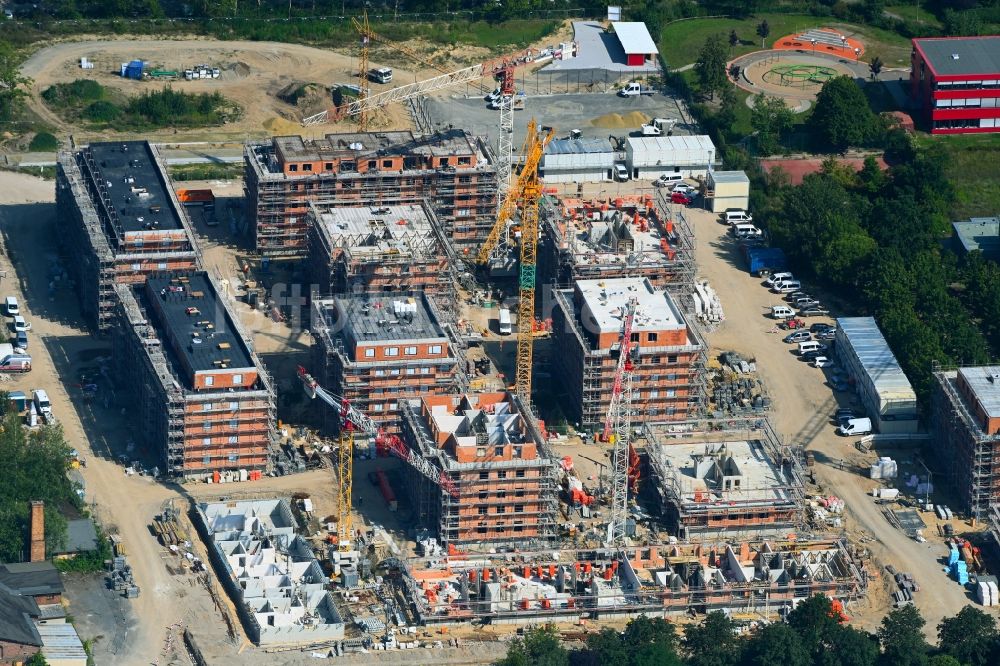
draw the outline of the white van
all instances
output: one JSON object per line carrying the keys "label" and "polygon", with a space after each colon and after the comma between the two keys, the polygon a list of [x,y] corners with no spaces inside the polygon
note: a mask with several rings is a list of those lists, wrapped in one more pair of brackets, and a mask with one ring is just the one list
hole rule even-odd
{"label": "white van", "polygon": [[772,288],[773,293],[792,293],[801,289],[801,283],[796,280],[785,280],[776,283]]}
{"label": "white van", "polygon": [[614,164],[614,170],[615,180],[622,182],[627,182],[630,178],[628,170],[624,164]]}
{"label": "white van", "polygon": [[870,418],[857,418],[850,419],[837,428],[837,433],[844,436],[865,435],[872,433],[872,423]]}
{"label": "white van", "polygon": [[762,236],[763,232],[752,224],[750,223],[738,223],[731,226],[731,233],[737,238],[757,238]]}
{"label": "white van", "polygon": [[38,412],[39,413],[45,415],[50,415],[52,412],[51,405],[45,390],[37,389],[33,391],[33,401]]}
{"label": "white van", "polygon": [[16,297],[12,296],[7,296],[4,302],[6,314],[9,316],[14,316],[20,314],[18,301]]}
{"label": "white van", "polygon": [[500,335],[510,335],[512,332],[512,327],[511,314],[509,308],[501,308],[499,311],[499,319],[498,324]]}
{"label": "white van", "polygon": [[792,318],[795,316],[795,312],[788,306],[779,305],[777,306],[771,306],[771,317],[775,319],[783,319]]}
{"label": "white van", "polygon": [[819,342],[814,340],[811,340],[799,343],[799,355],[815,351],[825,350],[826,346]]}
{"label": "white van", "polygon": [[768,287],[771,287],[778,283],[795,278],[791,272],[778,272],[770,275],[766,278],[765,283]]}
{"label": "white van", "polygon": [[725,221],[730,224],[745,222],[747,223],[752,222],[752,216],[747,212],[741,209],[725,210],[724,217]]}

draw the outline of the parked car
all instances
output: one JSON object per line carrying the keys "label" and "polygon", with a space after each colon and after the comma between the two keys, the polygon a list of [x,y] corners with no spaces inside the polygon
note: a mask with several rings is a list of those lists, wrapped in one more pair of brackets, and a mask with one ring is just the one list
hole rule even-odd
{"label": "parked car", "polygon": [[809,327],[810,332],[816,334],[831,330],[835,330],[835,326],[827,323],[818,322],[813,324]]}
{"label": "parked car", "polygon": [[812,338],[811,334],[807,331],[803,330],[798,330],[786,335],[783,339],[784,342],[789,343],[799,343],[811,340]]}
{"label": "parked car", "polygon": [[804,297],[795,301],[795,305],[801,309],[806,309],[813,308],[821,306],[821,302],[816,299],[809,297]]}
{"label": "parked car", "polygon": [[811,361],[820,356],[825,356],[828,352],[824,349],[815,349],[817,350],[807,351],[800,354],[800,360]]}
{"label": "parked car", "polygon": [[853,408],[839,408],[835,413],[835,420],[839,426],[840,425],[850,420],[858,417]]}
{"label": "parked car", "polygon": [[26,332],[22,331],[17,331],[12,338],[12,343],[14,344],[15,348],[19,348],[24,350],[28,350],[28,338]]}
{"label": "parked car", "polygon": [[831,313],[828,309],[819,305],[814,305],[807,308],[804,308],[799,312],[799,316],[807,317],[814,316],[827,316]]}
{"label": "parked car", "polygon": [[836,336],[836,330],[830,329],[817,334],[816,335],[816,339],[826,341],[831,341],[835,340]]}
{"label": "parked car", "polygon": [[872,423],[870,418],[856,418],[850,420],[838,427],[837,433],[844,436],[865,435],[872,433]]}
{"label": "parked car", "polygon": [[25,332],[31,330],[31,324],[26,322],[22,315],[16,315],[13,319],[12,325],[14,332]]}
{"label": "parked car", "polygon": [[668,173],[661,175],[656,179],[652,183],[654,187],[664,187],[670,185],[683,185],[683,176],[679,173]]}
{"label": "parked car", "polygon": [[19,310],[19,306],[17,298],[13,296],[6,296],[4,303],[5,311],[8,316],[14,316],[20,314]]}
{"label": "parked car", "polygon": [[681,192],[686,194],[692,196],[697,193],[697,190],[693,187],[684,182],[678,182],[672,187],[672,192]]}
{"label": "parked car", "polygon": [[683,192],[674,190],[671,194],[671,202],[677,204],[686,205],[691,204],[693,200],[690,196]]}
{"label": "parked car", "polygon": [[813,367],[820,368],[830,367],[834,364],[833,360],[825,356],[818,356],[811,360]]}
{"label": "parked car", "polygon": [[805,292],[797,291],[786,295],[785,298],[786,302],[794,302],[796,299],[808,296]]}
{"label": "parked car", "polygon": [[767,276],[767,277],[764,281],[765,286],[772,287],[777,282],[794,279],[793,273],[787,272],[777,272]]}
{"label": "parked car", "polygon": [[805,325],[803,321],[797,318],[793,318],[787,320],[779,325],[780,328],[787,330],[796,330],[803,329]]}

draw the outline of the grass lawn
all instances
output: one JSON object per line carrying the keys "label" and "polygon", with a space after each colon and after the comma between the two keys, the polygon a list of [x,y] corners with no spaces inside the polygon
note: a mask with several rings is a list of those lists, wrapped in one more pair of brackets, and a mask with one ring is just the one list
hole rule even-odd
{"label": "grass lawn", "polygon": [[903,18],[908,21],[923,23],[936,28],[941,28],[941,23],[937,17],[922,7],[911,5],[890,5],[885,8],[886,13]]}
{"label": "grass lawn", "polygon": [[859,38],[866,46],[866,57],[877,53],[888,66],[909,65],[910,41],[892,32],[869,27],[842,23],[809,15],[781,14],[764,14],[751,19],[695,19],[675,21],[664,28],[660,36],[659,46],[661,55],[672,70],[694,62],[701,47],[709,36],[721,34],[727,46],[730,32],[735,30],[741,42],[731,50],[733,57],[758,50],[761,46],[760,38],[756,34],[756,29],[762,20],[766,19],[770,28],[770,34],[765,44],[769,46],[782,37],[811,28],[827,27],[840,30],[845,34]]}
{"label": "grass lawn", "polygon": [[994,216],[1000,208],[1000,160],[996,159],[1000,151],[1000,135],[969,135],[935,136],[920,134],[917,140],[920,145],[934,145],[942,147],[950,158],[946,176],[956,189],[956,198],[953,216],[955,220],[976,216]]}

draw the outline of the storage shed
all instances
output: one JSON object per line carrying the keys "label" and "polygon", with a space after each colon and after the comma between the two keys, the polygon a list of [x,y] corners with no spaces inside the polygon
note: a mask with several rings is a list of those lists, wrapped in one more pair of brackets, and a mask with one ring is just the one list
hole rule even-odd
{"label": "storage shed", "polygon": [[573,138],[569,139],[554,139],[548,145],[540,167],[540,174],[547,183],[586,182],[599,182],[612,179],[615,154],[608,139],[590,138]]}
{"label": "storage shed", "polygon": [[643,66],[648,62],[655,61],[658,50],[644,22],[624,22],[616,21],[611,24],[612,30],[618,38],[626,56],[626,65],[631,66]]}
{"label": "storage shed", "polygon": [[708,136],[704,135],[683,136],[633,137],[626,138],[626,163],[633,179],[655,179],[664,174],[680,174],[686,178],[704,178],[715,160],[716,148]]}
{"label": "storage shed", "polygon": [[916,434],[918,427],[918,418],[916,394],[872,317],[850,317],[837,319],[838,326],[835,341],[835,352],[837,358],[853,380],[861,404],[879,432],[883,434]]}
{"label": "storage shed", "polygon": [[750,181],[744,171],[712,171],[708,173],[707,184],[707,198],[710,202],[712,212],[721,213],[728,209],[735,208],[747,210],[749,206]]}

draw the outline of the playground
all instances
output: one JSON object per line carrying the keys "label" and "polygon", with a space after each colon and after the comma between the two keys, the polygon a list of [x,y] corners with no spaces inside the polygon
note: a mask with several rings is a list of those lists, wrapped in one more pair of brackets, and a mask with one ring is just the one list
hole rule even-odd
{"label": "playground", "polygon": [[[833,78],[844,75],[854,77],[868,67],[858,59],[864,52],[864,45],[854,38],[826,29],[813,29],[777,40],[771,50],[754,52],[736,59],[730,63],[730,72],[734,66],[739,67],[739,75],[734,77],[733,82],[739,87],[752,93],[781,97],[795,113],[801,113],[810,108],[823,84]],[[748,105],[753,105],[753,95],[747,101]]]}

